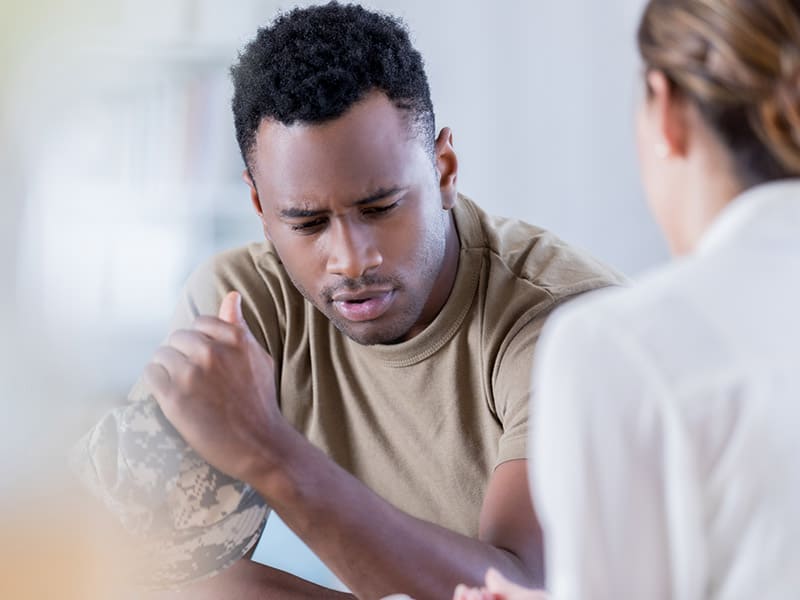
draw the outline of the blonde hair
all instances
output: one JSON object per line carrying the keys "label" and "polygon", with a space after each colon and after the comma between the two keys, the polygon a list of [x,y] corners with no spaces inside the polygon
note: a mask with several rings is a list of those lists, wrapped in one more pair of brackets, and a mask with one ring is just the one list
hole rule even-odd
{"label": "blonde hair", "polygon": [[748,184],[800,175],[800,0],[650,0],[643,14],[638,33],[639,50],[647,68],[663,71],[674,87],[696,104],[704,118],[730,151],[739,176]]}

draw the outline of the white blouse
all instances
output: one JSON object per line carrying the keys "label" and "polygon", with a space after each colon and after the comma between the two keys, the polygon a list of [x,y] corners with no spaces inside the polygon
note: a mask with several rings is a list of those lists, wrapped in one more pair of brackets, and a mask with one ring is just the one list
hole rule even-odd
{"label": "white blouse", "polygon": [[653,273],[634,288],[596,292],[559,311],[547,325],[536,358],[530,441],[532,493],[546,536],[548,587],[556,599],[769,599],[800,598],[800,179],[754,187],[733,201],[713,223],[695,253]]}

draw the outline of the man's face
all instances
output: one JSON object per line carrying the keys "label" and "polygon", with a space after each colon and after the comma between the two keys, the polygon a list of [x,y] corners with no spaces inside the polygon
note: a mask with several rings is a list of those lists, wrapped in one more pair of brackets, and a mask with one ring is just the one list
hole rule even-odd
{"label": "man's face", "polygon": [[[392,343],[415,335],[441,306],[430,306],[429,299],[438,297],[437,286],[450,286],[442,271],[447,239],[452,230],[447,210],[455,199],[455,157],[449,177],[436,170],[421,141],[410,133],[406,114],[381,93],[374,92],[336,119],[322,124],[286,126],[266,119],[258,129],[253,160],[253,202],[261,216],[266,236],[271,240],[296,288],[344,333],[361,344]],[[446,140],[437,140],[437,157],[444,146],[452,152],[448,132]],[[437,165],[450,164],[437,158]]]}

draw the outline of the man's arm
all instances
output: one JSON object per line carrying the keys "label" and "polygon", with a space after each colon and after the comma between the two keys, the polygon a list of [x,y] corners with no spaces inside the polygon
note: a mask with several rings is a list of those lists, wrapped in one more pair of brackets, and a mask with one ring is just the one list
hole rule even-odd
{"label": "man's arm", "polygon": [[174,591],[157,591],[145,596],[146,600],[217,600],[225,599],[246,600],[261,600],[265,598],[279,598],[283,600],[304,600],[310,598],[317,598],[321,600],[332,600],[352,598],[351,594],[330,590],[301,579],[293,575],[252,561],[247,558],[243,558],[220,574]]}
{"label": "man's arm", "polygon": [[[409,516],[388,504],[347,473],[337,467],[338,474],[321,482],[312,498],[295,503],[289,510],[276,509],[284,520],[298,518],[308,530],[294,530],[360,598],[377,598],[399,590],[417,599],[450,597],[457,583],[480,581],[490,564],[516,580],[534,588],[542,582],[541,539],[532,514],[527,489],[527,461],[508,461],[497,468],[491,481],[482,512],[479,540],[474,540]],[[282,598],[343,598],[352,596],[320,587],[281,571],[255,563],[246,558],[217,576],[176,592],[153,596],[152,600],[239,598],[262,598],[266,592],[277,594]],[[331,461],[321,455],[319,467]],[[326,486],[340,487],[340,493]]]}
{"label": "man's arm", "polygon": [[[299,520],[304,528],[295,531],[359,598],[378,598],[400,590],[419,600],[427,598],[448,598],[459,582],[480,583],[488,567],[493,566],[518,582],[534,587],[542,582],[541,539],[533,518],[527,491],[526,461],[510,461],[499,466],[492,479],[481,516],[481,529],[478,541],[414,518],[393,507],[337,466],[327,473],[330,460],[322,454],[318,465],[303,464],[304,470],[323,471],[317,490],[288,509],[273,507],[294,530],[292,519]],[[225,597],[262,598],[266,592],[277,594],[282,598],[340,598],[349,595],[320,587],[281,571],[255,563],[245,558],[219,575],[179,591],[154,596],[153,600],[191,598],[200,600]],[[304,479],[310,484],[314,476],[306,475]]]}
{"label": "man's arm", "polygon": [[[191,331],[177,331],[149,365],[145,376],[165,414],[190,444],[215,467],[251,484],[283,519],[358,597],[375,598],[395,592],[408,593],[419,600],[449,597],[457,583],[479,584],[488,567],[494,566],[518,582],[531,586],[542,584],[541,538],[528,496],[525,461],[507,461],[494,470],[480,515],[479,539],[473,539],[407,515],[384,500],[318,450],[284,420],[277,408],[272,361],[247,330],[236,293],[224,299],[219,318],[199,317]],[[262,567],[236,565],[237,573],[232,570],[208,581],[207,586],[224,586],[227,581],[241,590],[246,578],[255,589],[270,582]]]}
{"label": "man's arm", "polygon": [[274,507],[289,526],[303,539],[358,597],[373,598],[396,592],[406,593],[420,600],[427,598],[448,598],[458,582],[479,583],[489,566],[495,566],[518,582],[533,586],[541,583],[542,568],[539,536],[528,498],[525,461],[511,461],[499,466],[492,478],[482,512],[479,539],[471,539],[436,525],[416,519],[396,509],[332,462],[313,446],[307,444],[295,455],[297,477],[288,476],[284,491],[273,495]]}

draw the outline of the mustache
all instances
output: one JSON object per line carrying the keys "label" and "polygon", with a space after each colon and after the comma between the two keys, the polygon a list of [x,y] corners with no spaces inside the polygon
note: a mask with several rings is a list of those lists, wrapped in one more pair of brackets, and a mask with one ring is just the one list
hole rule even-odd
{"label": "mustache", "polygon": [[332,286],[326,286],[321,290],[321,294],[328,302],[332,302],[333,296],[338,293],[344,291],[357,291],[365,288],[380,287],[391,287],[394,289],[402,288],[401,283],[398,279],[391,277],[384,277],[372,274],[369,274],[355,279],[347,278]]}

